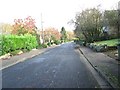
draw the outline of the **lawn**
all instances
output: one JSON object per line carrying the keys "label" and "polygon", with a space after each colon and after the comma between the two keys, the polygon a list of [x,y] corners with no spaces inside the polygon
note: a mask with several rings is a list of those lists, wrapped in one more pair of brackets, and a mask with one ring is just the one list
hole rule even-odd
{"label": "lawn", "polygon": [[108,40],[96,42],[94,44],[99,45],[102,44],[100,45],[106,44],[108,46],[117,46],[118,42],[118,39],[110,39],[112,40]]}

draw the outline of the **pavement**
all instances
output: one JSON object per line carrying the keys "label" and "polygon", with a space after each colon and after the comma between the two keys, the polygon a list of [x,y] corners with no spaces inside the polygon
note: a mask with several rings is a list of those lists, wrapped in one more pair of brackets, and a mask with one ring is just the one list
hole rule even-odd
{"label": "pavement", "polygon": [[113,88],[120,88],[120,70],[119,72],[120,66],[120,62],[115,60],[116,59],[111,58],[104,54],[99,52],[99,53],[96,52],[87,47],[83,46],[80,46],[79,51],[80,49],[80,51],[91,65],[102,77],[102,78],[108,82]]}
{"label": "pavement", "polygon": [[0,66],[0,70],[7,68],[21,62],[23,62],[23,61],[31,58],[43,53],[46,51],[50,50],[58,46],[59,45],[54,45],[56,46],[52,46],[47,48],[40,49],[36,49],[25,53],[23,53],[19,55],[13,56],[9,58],[4,60],[0,59],[0,63],[2,63],[1,68]]}

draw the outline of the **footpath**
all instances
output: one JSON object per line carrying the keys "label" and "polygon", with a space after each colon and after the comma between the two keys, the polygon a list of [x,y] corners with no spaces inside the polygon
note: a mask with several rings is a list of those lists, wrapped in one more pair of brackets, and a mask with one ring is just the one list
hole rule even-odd
{"label": "footpath", "polygon": [[101,76],[101,77],[107,81],[113,88],[120,88],[120,70],[119,72],[120,66],[120,61],[116,61],[115,59],[111,58],[106,55],[102,53],[98,53],[93,51],[89,48],[82,46],[81,45],[79,49],[80,51],[84,56],[87,60],[92,66]]}
{"label": "footpath", "polygon": [[46,51],[48,51],[58,46],[56,45],[54,46],[53,46],[46,48],[33,50],[25,53],[23,53],[19,55],[13,56],[10,58],[4,60],[0,59],[0,65],[1,63],[0,67],[1,65],[0,70],[1,70],[16,64],[24,61],[37,55],[44,53]]}

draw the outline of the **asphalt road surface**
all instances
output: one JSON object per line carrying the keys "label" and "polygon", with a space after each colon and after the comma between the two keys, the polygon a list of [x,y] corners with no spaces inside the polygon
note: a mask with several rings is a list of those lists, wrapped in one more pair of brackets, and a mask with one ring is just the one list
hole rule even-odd
{"label": "asphalt road surface", "polygon": [[74,44],[72,43],[65,43],[67,44],[63,44],[51,50],[47,51],[43,54],[41,54],[35,57],[20,63],[10,67],[3,70],[2,71],[2,84],[3,88],[94,88],[99,86],[90,71],[84,63],[82,58],[80,58],[80,54],[78,50],[76,49],[74,49]]}

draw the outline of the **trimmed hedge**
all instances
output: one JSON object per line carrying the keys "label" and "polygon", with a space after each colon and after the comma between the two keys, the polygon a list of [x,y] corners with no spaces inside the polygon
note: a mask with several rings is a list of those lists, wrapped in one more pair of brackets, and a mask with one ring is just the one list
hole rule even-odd
{"label": "trimmed hedge", "polygon": [[21,36],[15,35],[2,35],[2,54],[4,54],[17,50],[24,50],[22,49],[32,50],[32,49],[37,47],[38,45],[36,37],[31,35],[32,34],[26,34],[24,35],[19,35]]}

